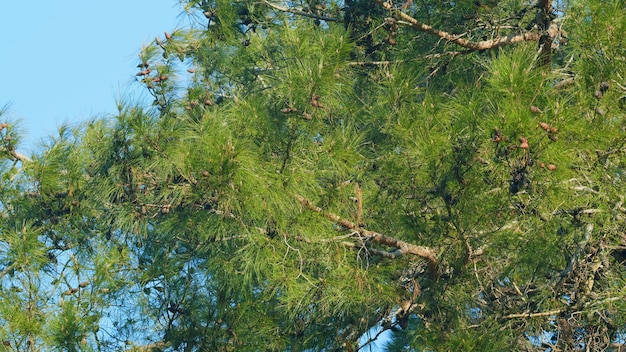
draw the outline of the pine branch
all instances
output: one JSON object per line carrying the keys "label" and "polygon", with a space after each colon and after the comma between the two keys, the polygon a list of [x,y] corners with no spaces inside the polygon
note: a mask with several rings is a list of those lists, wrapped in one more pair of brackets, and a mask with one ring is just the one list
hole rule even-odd
{"label": "pine branch", "polygon": [[392,13],[397,20],[407,24],[414,29],[426,33],[434,35],[449,42],[455,43],[460,46],[474,51],[491,49],[526,41],[538,41],[542,36],[546,35],[553,39],[558,33],[558,27],[551,23],[549,27],[544,34],[536,32],[516,33],[502,37],[498,37],[493,39],[476,42],[463,38],[459,35],[455,35],[422,23],[413,17],[403,12],[399,9],[393,6],[391,2],[380,0],[375,0],[384,8]]}
{"label": "pine branch", "polygon": [[321,214],[328,219],[341,226],[358,232],[362,234],[370,240],[385,245],[396,248],[394,251],[385,251],[369,248],[367,249],[371,252],[383,256],[387,258],[394,259],[406,254],[412,254],[424,258],[428,264],[431,278],[437,278],[438,274],[438,260],[433,249],[428,247],[415,245],[380,233],[362,228],[350,221],[342,218],[332,213],[323,211],[324,210],[315,205],[310,201],[298,195],[295,196],[301,204],[313,211]]}
{"label": "pine branch", "polygon": [[17,160],[21,161],[22,163],[27,162],[32,162],[32,159],[31,159],[27,156],[24,154],[14,150],[12,150],[11,152],[10,150],[10,155]]}
{"label": "pine branch", "polygon": [[19,161],[23,163],[32,162],[32,159],[27,156],[24,154],[13,149],[3,148],[9,155],[13,161]]}

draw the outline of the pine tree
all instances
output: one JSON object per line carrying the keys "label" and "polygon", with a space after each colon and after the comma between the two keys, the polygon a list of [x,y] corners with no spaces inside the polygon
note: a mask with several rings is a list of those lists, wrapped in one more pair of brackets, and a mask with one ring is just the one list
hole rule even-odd
{"label": "pine tree", "polygon": [[140,51],[136,79],[154,99],[152,104],[121,100],[115,118],[95,119],[73,129],[65,127],[33,160],[19,153],[14,123],[8,122],[0,132],[5,161],[2,165],[0,335],[6,350],[119,350],[158,351],[361,350],[373,346],[394,350],[599,350],[618,346],[625,324],[624,174],[626,98],[626,50],[619,35],[626,32],[624,1],[433,1],[399,3],[353,0],[343,2],[183,1],[183,8],[193,20],[191,27],[168,32]]}

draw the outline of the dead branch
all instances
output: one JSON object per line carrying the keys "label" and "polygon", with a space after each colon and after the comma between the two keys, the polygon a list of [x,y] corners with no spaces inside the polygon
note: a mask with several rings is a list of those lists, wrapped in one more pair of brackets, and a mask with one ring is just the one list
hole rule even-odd
{"label": "dead branch", "polygon": [[346,219],[344,219],[332,213],[325,211],[308,200],[298,195],[295,195],[299,202],[310,210],[321,214],[328,219],[345,228],[359,232],[369,240],[385,245],[396,248],[394,251],[385,251],[369,248],[367,249],[373,253],[378,254],[391,259],[394,259],[406,254],[413,254],[425,259],[429,267],[429,272],[432,278],[437,278],[438,274],[438,260],[435,251],[428,247],[415,245],[392,237],[387,236],[377,232],[368,230],[360,227],[356,224]]}

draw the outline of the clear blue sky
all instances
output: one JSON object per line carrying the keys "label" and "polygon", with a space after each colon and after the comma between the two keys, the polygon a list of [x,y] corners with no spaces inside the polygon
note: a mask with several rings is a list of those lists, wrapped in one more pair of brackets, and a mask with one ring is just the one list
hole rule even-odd
{"label": "clear blue sky", "polygon": [[163,33],[188,24],[187,16],[180,16],[182,9],[177,0],[112,0],[100,1],[78,0],[37,0],[31,1],[3,0],[0,6],[0,32],[2,36],[0,43],[0,107],[10,103],[8,115],[11,120],[20,119],[24,137],[19,149],[34,150],[42,139],[56,132],[58,126],[66,122],[75,124],[93,117],[116,113],[115,101],[117,97],[136,94],[138,85],[132,83],[136,72],[137,56],[143,44],[147,44],[157,36],[163,37]]}

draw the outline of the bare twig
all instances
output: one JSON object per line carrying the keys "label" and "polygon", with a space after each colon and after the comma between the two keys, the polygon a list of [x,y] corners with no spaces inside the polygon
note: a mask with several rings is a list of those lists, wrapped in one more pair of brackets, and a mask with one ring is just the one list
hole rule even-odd
{"label": "bare twig", "polygon": [[558,309],[544,312],[530,313],[517,313],[506,315],[501,318],[505,319],[524,318],[529,318],[555,315],[561,313],[566,310],[564,309],[566,308],[560,308],[562,309]]}

